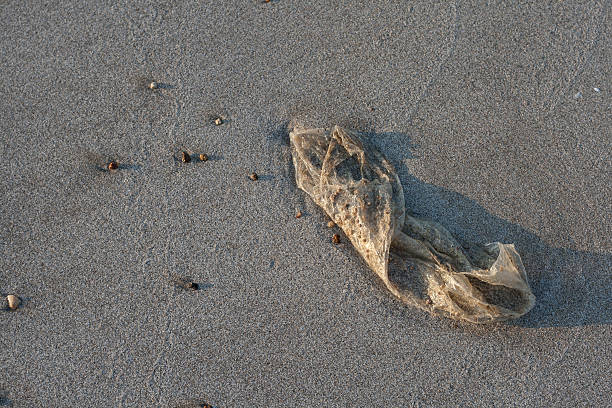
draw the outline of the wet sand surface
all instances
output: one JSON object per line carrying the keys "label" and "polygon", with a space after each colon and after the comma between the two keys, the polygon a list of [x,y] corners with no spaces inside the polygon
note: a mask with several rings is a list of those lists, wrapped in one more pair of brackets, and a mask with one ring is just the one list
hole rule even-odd
{"label": "wet sand surface", "polygon": [[[5,1],[0,4],[0,132],[3,142],[1,174],[0,294],[18,294],[23,302],[17,310],[0,312],[0,405],[17,407],[150,406],[175,407],[194,399],[220,407],[259,406],[607,406],[611,405],[612,299],[610,84],[611,55],[609,2],[538,2],[520,5],[467,2],[339,2],[274,0],[268,3],[255,1],[203,2],[61,2]],[[348,243],[333,244],[327,217],[295,185],[286,128],[291,120],[317,127],[337,124],[365,132],[398,169],[410,211],[439,221],[464,242],[513,242],[521,254],[537,301],[534,310],[519,320],[504,324],[477,326],[434,317],[404,305],[389,294]],[[111,159],[119,163],[115,171],[105,169]],[[193,159],[182,162],[183,150]]]}

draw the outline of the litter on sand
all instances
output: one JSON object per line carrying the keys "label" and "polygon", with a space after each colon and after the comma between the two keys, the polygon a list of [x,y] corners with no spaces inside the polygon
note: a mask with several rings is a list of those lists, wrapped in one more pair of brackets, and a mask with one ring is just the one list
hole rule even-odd
{"label": "litter on sand", "polygon": [[[428,311],[455,319],[478,323],[496,322],[521,317],[533,307],[535,298],[531,291],[521,259],[513,244],[492,243],[465,248],[441,225],[436,222],[411,216],[406,212],[402,185],[393,167],[379,151],[368,143],[365,137],[359,133],[335,126],[331,129],[296,127],[289,133],[297,185],[309,195],[343,231],[371,269],[379,276],[390,291],[404,302]],[[389,252],[394,252],[393,262],[389,262]]]}

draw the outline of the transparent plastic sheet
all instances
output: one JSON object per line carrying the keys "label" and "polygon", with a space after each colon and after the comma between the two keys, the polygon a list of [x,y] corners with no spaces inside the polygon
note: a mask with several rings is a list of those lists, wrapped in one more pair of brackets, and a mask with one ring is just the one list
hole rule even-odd
{"label": "transparent plastic sheet", "polygon": [[[390,291],[403,301],[425,310],[474,323],[485,323],[517,318],[528,312],[534,306],[535,298],[530,289],[525,271],[519,255],[512,244],[493,243],[463,248],[444,227],[432,221],[416,218],[406,213],[402,186],[392,165],[358,133],[335,126],[330,130],[318,128],[308,129],[297,126],[289,133],[298,187],[305,191],[331,218],[341,228],[368,265],[382,280]],[[393,261],[389,262],[391,251]]]}

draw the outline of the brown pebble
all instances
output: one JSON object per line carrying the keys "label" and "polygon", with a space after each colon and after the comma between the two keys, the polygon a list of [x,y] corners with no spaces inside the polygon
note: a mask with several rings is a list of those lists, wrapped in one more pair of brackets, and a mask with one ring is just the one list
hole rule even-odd
{"label": "brown pebble", "polygon": [[340,235],[338,234],[334,234],[332,237],[332,242],[335,244],[339,244],[340,242]]}
{"label": "brown pebble", "polygon": [[107,168],[110,170],[114,170],[118,169],[119,166],[117,161],[112,161],[108,164]]}
{"label": "brown pebble", "polygon": [[249,176],[250,179],[254,181],[258,180],[258,176],[257,174],[253,172],[253,174],[252,172]]}
{"label": "brown pebble", "polygon": [[219,126],[223,124],[223,119],[220,117],[216,117],[218,118],[215,118],[213,123],[217,126]]}
{"label": "brown pebble", "polygon": [[302,212],[298,210],[295,217],[298,218],[300,218],[302,216]]}
{"label": "brown pebble", "polygon": [[7,296],[8,305],[10,309],[14,310],[18,308],[21,302],[21,299],[17,296],[12,294]]}
{"label": "brown pebble", "polygon": [[327,223],[327,227],[330,228],[336,227],[335,226],[336,224],[332,221],[331,220]]}
{"label": "brown pebble", "polygon": [[153,90],[159,88],[159,84],[155,81],[154,81],[149,84],[149,88]]}
{"label": "brown pebble", "polygon": [[191,157],[188,152],[183,151],[182,154],[182,161],[183,163],[187,163],[191,162]]}
{"label": "brown pebble", "polygon": [[208,160],[208,156],[205,154],[203,153],[199,155],[199,157],[200,161],[204,162]]}

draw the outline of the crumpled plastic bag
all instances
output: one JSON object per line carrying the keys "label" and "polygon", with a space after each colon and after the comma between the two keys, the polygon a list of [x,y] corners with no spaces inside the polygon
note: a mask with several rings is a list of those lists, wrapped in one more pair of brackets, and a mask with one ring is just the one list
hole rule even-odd
{"label": "crumpled plastic bag", "polygon": [[[501,321],[521,317],[533,307],[535,299],[529,286],[525,270],[519,255],[512,244],[493,243],[463,248],[444,227],[432,221],[417,218],[406,213],[402,185],[393,167],[378,150],[369,144],[359,133],[334,126],[331,131],[319,128],[309,129],[297,126],[289,133],[297,184],[320,206],[343,231],[371,269],[378,275],[393,294],[405,302],[426,310],[453,318],[478,323]],[[393,260],[389,262],[391,251]]]}

